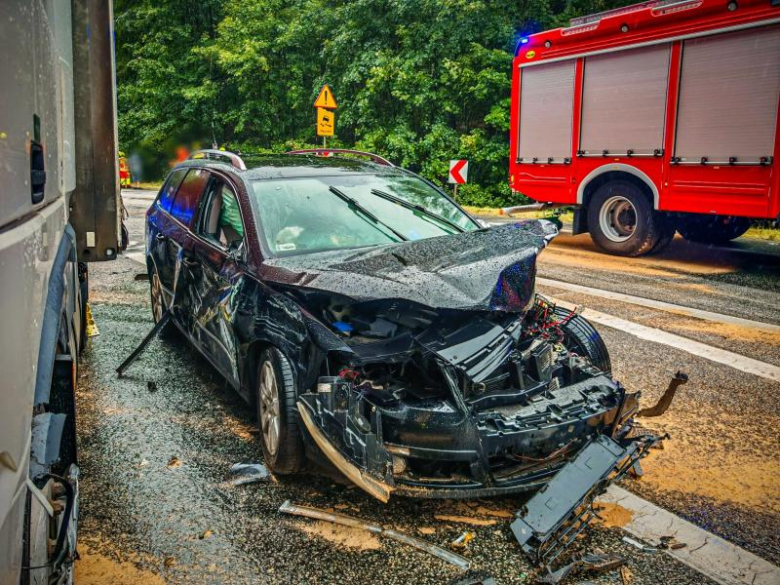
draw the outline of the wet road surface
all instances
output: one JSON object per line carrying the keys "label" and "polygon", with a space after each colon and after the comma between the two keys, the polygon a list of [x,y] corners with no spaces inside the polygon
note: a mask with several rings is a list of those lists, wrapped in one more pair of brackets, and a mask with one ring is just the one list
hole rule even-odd
{"label": "wet road surface", "polygon": [[[322,474],[238,487],[231,485],[229,468],[232,463],[261,461],[253,413],[185,342],[156,341],[120,381],[113,370],[151,328],[147,282],[134,280],[144,267],[126,258],[91,268],[92,307],[101,335],[91,340],[81,369],[79,434],[83,469],[82,575],[93,565],[135,569],[150,583],[237,582],[443,583],[460,574],[443,562],[393,542],[307,520],[282,517],[275,511],[285,499],[356,515],[445,546],[468,528],[478,535],[464,554],[503,583],[527,583],[530,570],[509,530],[510,516],[521,504],[520,498],[469,502],[422,502],[397,498],[384,506]],[[780,384],[606,327],[598,327],[611,351],[614,373],[627,387],[643,391],[643,405],[653,403],[677,368],[686,371],[691,378],[666,416],[644,421],[646,428],[673,435],[666,448],[642,462],[647,474],[641,481],[626,481],[623,486],[774,563],[779,563],[780,504],[778,439]],[[691,253],[688,243],[675,241],[667,255],[637,259],[612,258],[595,252],[587,236],[562,236],[542,255],[538,274],[549,279],[646,297],[758,321],[780,323],[780,259],[766,245],[755,252],[710,250]],[[546,294],[773,364],[780,363],[780,339],[743,327],[732,327],[547,286],[539,288]],[[664,555],[645,555],[620,542],[620,529],[601,527],[577,546],[626,552],[635,583],[699,583],[704,578]],[[143,212],[150,203],[150,192],[131,192],[125,201],[130,211],[131,254],[143,251]],[[593,581],[619,583],[620,577],[613,573]],[[437,520],[434,515],[455,516],[461,520]]]}
{"label": "wet road surface", "polygon": [[[134,280],[139,265],[121,258],[117,262],[91,267],[92,310],[100,331],[85,350],[79,389],[79,443],[82,466],[82,514],[80,538],[86,563],[129,563],[150,583],[267,583],[446,583],[463,573],[424,553],[355,530],[279,515],[277,509],[284,499],[358,516],[446,547],[466,529],[477,534],[465,553],[476,569],[495,575],[499,583],[528,583],[531,571],[509,529],[511,515],[523,501],[519,498],[489,499],[467,502],[430,501],[394,498],[384,506],[359,490],[337,482],[326,474],[307,475],[259,484],[232,486],[229,468],[233,463],[262,461],[253,413],[183,341],[155,341],[120,380],[113,371],[152,326],[147,282]],[[621,542],[621,529],[600,527],[576,545],[580,549],[624,552],[636,583],[709,583],[691,569],[662,554],[644,554]],[[615,572],[594,581],[619,584],[620,576]]]}

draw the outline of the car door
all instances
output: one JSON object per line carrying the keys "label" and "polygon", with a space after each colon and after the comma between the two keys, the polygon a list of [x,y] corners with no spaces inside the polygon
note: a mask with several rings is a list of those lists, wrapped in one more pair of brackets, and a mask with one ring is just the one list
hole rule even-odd
{"label": "car door", "polygon": [[[147,212],[146,249],[157,271],[166,299],[166,304],[170,302],[173,289],[176,256],[169,239],[176,226],[170,215],[172,203],[178,189],[189,169],[181,168],[170,173],[156,200]],[[169,253],[173,251],[173,256]]]}
{"label": "car door", "polygon": [[178,188],[170,206],[170,216],[165,229],[161,231],[160,247],[163,251],[169,285],[163,284],[163,286],[169,286],[173,299],[174,318],[192,335],[191,317],[186,300],[188,296],[188,290],[191,280],[190,273],[197,270],[197,264],[187,258],[186,251],[193,246],[191,230],[198,214],[198,207],[209,178],[209,173],[205,169],[190,168]]}
{"label": "car door", "polygon": [[226,177],[212,173],[201,207],[201,213],[195,229],[195,236],[198,241],[185,255],[198,264],[198,273],[189,272],[188,300],[192,316],[194,333],[214,364],[235,387],[240,387],[237,358],[238,348],[233,322],[235,303],[236,287],[243,272],[243,263],[241,259],[245,253],[244,234],[244,223],[234,188]]}

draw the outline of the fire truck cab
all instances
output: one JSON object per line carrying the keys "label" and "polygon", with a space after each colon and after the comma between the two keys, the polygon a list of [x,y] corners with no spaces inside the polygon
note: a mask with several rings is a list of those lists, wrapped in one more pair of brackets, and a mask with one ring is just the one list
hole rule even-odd
{"label": "fire truck cab", "polygon": [[596,244],[609,253],[635,256],[662,249],[678,231],[687,240],[720,244],[742,235],[756,218],[780,219],[779,125],[780,87],[780,0],[655,0],[573,20],[571,26],[520,38],[514,59],[510,143],[510,187],[542,203],[575,206],[574,234],[589,231]]}

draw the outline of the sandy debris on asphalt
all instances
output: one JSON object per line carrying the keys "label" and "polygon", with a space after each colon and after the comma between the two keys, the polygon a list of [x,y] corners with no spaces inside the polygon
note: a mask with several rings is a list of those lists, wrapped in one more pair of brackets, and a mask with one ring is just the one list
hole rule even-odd
{"label": "sandy debris on asphalt", "polygon": [[87,545],[80,542],[79,547],[79,558],[75,565],[75,582],[81,585],[102,585],[106,584],[119,585],[164,585],[165,581],[158,575],[147,570],[140,569],[130,562],[118,562],[97,552]]}
{"label": "sandy debris on asphalt", "polygon": [[675,310],[667,311],[675,316],[671,326],[676,329],[691,332],[702,332],[718,336],[725,340],[739,340],[766,345],[780,346],[780,333],[776,333],[728,323],[720,323],[689,317]]}
{"label": "sandy debris on asphalt", "polygon": [[378,550],[381,546],[381,542],[378,536],[363,529],[339,525],[317,520],[305,520],[303,521],[292,521],[291,525],[308,535],[326,540],[338,546],[350,549],[365,550]]}
{"label": "sandy debris on asphalt", "polygon": [[633,519],[633,512],[618,504],[609,502],[595,502],[594,509],[598,515],[596,522],[607,528],[621,528],[627,525]]}
{"label": "sandy debris on asphalt", "polygon": [[707,417],[701,412],[692,415],[699,419],[704,418],[711,429],[723,431],[723,444],[718,448],[712,445],[702,436],[689,430],[695,427],[693,422],[688,423],[679,411],[651,421],[643,421],[643,426],[654,427],[656,432],[669,431],[673,439],[664,442],[664,450],[651,450],[641,464],[646,472],[641,481],[656,489],[662,491],[676,491],[708,497],[720,502],[731,502],[745,506],[780,513],[780,460],[772,454],[771,439],[767,440],[767,453],[766,457],[725,447],[732,438],[728,436],[739,430],[738,419],[731,420],[723,414],[717,417]]}

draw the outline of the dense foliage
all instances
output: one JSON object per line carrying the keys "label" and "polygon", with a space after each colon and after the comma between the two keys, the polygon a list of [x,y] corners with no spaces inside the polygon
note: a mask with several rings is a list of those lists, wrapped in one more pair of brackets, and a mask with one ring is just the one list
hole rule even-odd
{"label": "dense foliage", "polygon": [[450,158],[469,158],[469,184],[461,192],[462,202],[475,205],[498,205],[519,201],[507,187],[509,107],[511,60],[519,36],[567,23],[571,16],[612,8],[619,2],[599,0],[115,0],[120,143],[125,151],[141,149],[163,159],[176,143],[213,143],[244,151],[274,151],[315,143],[313,101],[323,82],[331,85],[338,101],[337,138],[328,145],[343,145],[377,152],[438,182],[445,182]]}

